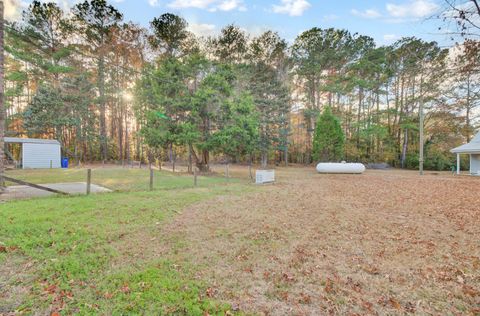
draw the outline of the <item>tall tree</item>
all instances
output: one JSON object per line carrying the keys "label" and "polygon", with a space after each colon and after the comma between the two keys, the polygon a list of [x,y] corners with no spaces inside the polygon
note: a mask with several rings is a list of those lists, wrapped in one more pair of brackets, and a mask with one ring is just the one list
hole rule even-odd
{"label": "tall tree", "polygon": [[312,156],[315,161],[333,162],[341,160],[344,154],[344,147],[345,137],[338,118],[334,116],[330,108],[331,107],[326,107],[323,112],[319,115],[316,126],[314,135]]}
{"label": "tall tree", "polygon": [[3,1],[0,1],[0,190],[4,191],[3,190],[4,186],[4,181],[3,177],[5,169],[4,162],[4,150],[5,120],[5,115],[4,92],[4,5]]}
{"label": "tall tree", "polygon": [[46,82],[57,87],[61,78],[65,77],[72,70],[71,66],[73,47],[67,40],[72,33],[72,28],[60,7],[54,3],[44,3],[34,0],[23,13],[21,20],[8,25],[6,37],[7,65],[9,69],[7,79],[6,101],[10,112],[20,112],[24,106],[29,103],[38,86]]}
{"label": "tall tree", "polygon": [[234,64],[238,64],[243,62],[247,51],[247,47],[248,38],[246,33],[241,29],[237,26],[233,25],[228,25],[222,29],[220,35],[210,41],[210,46],[215,57],[222,62],[227,63]]}
{"label": "tall tree", "polygon": [[227,157],[227,162],[232,160],[236,161],[243,156],[247,155],[250,157],[256,149],[258,145],[258,134],[259,128],[258,115],[252,97],[246,93],[242,94],[234,98],[222,108],[218,116],[218,128],[212,134],[210,145],[216,153],[222,154]]}
{"label": "tall tree", "polygon": [[[151,65],[144,70],[144,75],[138,82],[136,86],[137,102],[137,117],[146,123],[141,129],[146,141],[152,148],[168,150],[172,151],[174,146],[180,144],[181,140],[178,135],[182,130],[182,124],[186,123],[186,115],[191,106],[190,102],[192,93],[189,89],[188,83],[194,68],[187,68],[188,63],[183,62],[174,57],[169,57],[158,61],[156,65]],[[192,147],[192,142],[187,144]],[[194,73],[193,78],[198,74]]]}
{"label": "tall tree", "polygon": [[80,32],[85,35],[86,43],[87,47],[90,47],[95,56],[97,63],[97,86],[99,95],[98,100],[100,116],[100,144],[101,156],[104,161],[108,159],[106,119],[105,69],[105,57],[107,52],[105,51],[108,35],[117,24],[122,20],[123,16],[116,8],[109,4],[104,0],[87,0],[76,5],[73,9],[74,18],[78,23]]}
{"label": "tall tree", "polygon": [[250,45],[248,58],[252,61],[249,67],[249,75],[246,80],[247,86],[253,96],[255,105],[259,115],[259,142],[262,168],[267,166],[269,152],[275,147],[283,153],[285,163],[288,163],[288,146],[289,124],[289,115],[291,107],[290,90],[286,82],[288,70],[287,43],[276,33],[268,31],[253,39]]}
{"label": "tall tree", "polygon": [[342,65],[347,63],[352,44],[352,35],[346,30],[312,28],[302,33],[296,38],[292,48],[292,58],[295,65],[295,74],[299,81],[305,100],[306,107],[303,112],[306,125],[306,143],[307,163],[309,163],[311,154],[312,131],[314,130],[315,118],[321,109],[322,104],[323,92],[330,93],[329,100],[329,105],[332,105],[332,89],[331,84],[332,80],[331,76],[340,70]]}
{"label": "tall tree", "polygon": [[454,106],[460,115],[464,116],[464,135],[468,143],[474,135],[476,119],[478,116],[476,109],[480,106],[480,58],[475,54],[471,54],[470,47],[467,42],[462,45],[457,47],[459,51],[452,64],[453,68],[450,72],[453,80],[451,90],[446,90],[446,96],[451,99],[455,103]]}
{"label": "tall tree", "polygon": [[32,48],[32,56],[36,61],[39,68],[43,70],[42,75],[44,76],[41,80],[48,80],[55,86],[59,85],[60,75],[68,72],[72,69],[67,66],[65,61],[73,51],[71,45],[67,45],[65,41],[72,33],[72,24],[64,17],[64,13],[58,5],[52,2],[44,3],[36,0],[32,2],[26,11],[24,11],[23,18],[24,24],[22,34]]}
{"label": "tall tree", "polygon": [[184,44],[187,40],[190,34],[187,30],[188,25],[185,19],[179,16],[170,13],[166,13],[152,20],[150,24],[154,34],[151,36],[150,41],[153,48],[158,49],[168,57],[180,56],[186,48]]}

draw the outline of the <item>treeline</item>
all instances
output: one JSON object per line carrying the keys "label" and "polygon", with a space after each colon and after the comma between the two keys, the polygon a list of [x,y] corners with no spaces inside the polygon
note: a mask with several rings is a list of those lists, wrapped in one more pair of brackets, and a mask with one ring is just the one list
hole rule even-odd
{"label": "treeline", "polygon": [[424,109],[426,169],[447,169],[454,160],[447,150],[473,137],[480,97],[478,43],[470,41],[449,50],[443,49],[436,43],[413,38],[404,38],[389,46],[378,47],[372,38],[343,30],[313,28],[300,34],[291,45],[272,30],[252,37],[237,26],[228,25],[216,36],[201,38],[194,35],[183,18],[167,13],[152,20],[148,30],[130,22],[124,23],[122,13],[106,1],[94,0],[80,3],[65,13],[54,3],[33,2],[24,13],[21,21],[6,26],[6,69],[7,135],[55,138],[62,142],[65,154],[78,161],[173,161],[180,159],[207,171],[211,159],[237,162],[290,163],[312,163],[313,136],[319,114],[327,106],[339,120],[345,139],[342,159],[366,162],[386,162],[396,166],[415,168],[418,164],[420,108]]}

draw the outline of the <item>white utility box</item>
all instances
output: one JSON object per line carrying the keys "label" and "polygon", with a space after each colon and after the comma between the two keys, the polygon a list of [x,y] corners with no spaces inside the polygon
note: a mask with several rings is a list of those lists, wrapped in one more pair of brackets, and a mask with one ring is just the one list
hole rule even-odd
{"label": "white utility box", "polygon": [[258,184],[273,183],[275,180],[275,171],[273,170],[256,170],[256,184]]}

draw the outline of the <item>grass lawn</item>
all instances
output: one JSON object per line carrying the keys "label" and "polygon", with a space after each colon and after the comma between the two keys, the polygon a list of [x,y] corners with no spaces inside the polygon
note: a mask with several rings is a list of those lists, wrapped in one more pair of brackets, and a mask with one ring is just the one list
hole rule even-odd
{"label": "grass lawn", "polygon": [[[421,177],[417,173],[397,170],[369,171],[362,175],[319,175],[311,168],[276,168],[277,183],[259,188],[237,180],[226,184],[222,178],[206,178],[202,187],[193,188],[189,179],[167,179],[170,174],[159,177],[159,184],[171,183],[171,190],[140,191],[145,180],[119,176],[130,191],[86,196],[58,197],[6,202],[0,206],[0,313],[24,311],[28,314],[46,314],[50,313],[118,315],[122,314],[221,315],[237,313],[275,315],[480,315],[480,180],[475,177],[459,177],[446,173],[431,173]],[[249,170],[245,167],[232,166],[231,173],[246,179]],[[127,170],[144,178],[145,170]],[[56,178],[46,181],[39,175],[36,182],[53,182]],[[111,174],[102,181],[110,181]]]}
{"label": "grass lawn", "polygon": [[[86,196],[41,198],[8,202],[0,205],[0,313],[19,312],[42,314],[58,312],[65,314],[119,314],[127,312],[133,314],[158,313],[183,315],[224,314],[230,307],[213,299],[207,290],[209,286],[193,276],[196,270],[190,263],[190,258],[182,251],[187,245],[182,234],[163,232],[164,226],[188,206],[203,200],[224,195],[241,194],[251,191],[253,187],[231,181],[227,186],[224,179],[201,177],[197,188],[192,188],[192,178],[157,172],[155,187],[170,189],[147,192],[119,192]],[[95,182],[119,190],[143,190],[148,180],[148,170],[118,169],[98,169],[93,171]],[[81,181],[85,171],[76,169],[66,170],[17,171],[9,172],[10,176],[38,183]],[[157,251],[143,251],[139,248],[144,244],[158,245]]]}
{"label": "grass lawn", "polygon": [[[92,183],[100,185],[116,191],[141,191],[148,190],[149,186],[149,169],[144,169],[113,167],[97,168],[92,168]],[[7,171],[6,175],[17,179],[39,184],[44,183],[79,182],[86,182],[87,170],[83,168],[72,168],[70,169],[46,169],[24,170],[13,170]],[[193,187],[193,176],[184,174],[154,170],[154,189],[180,189]],[[198,186],[205,187],[225,183],[224,177],[202,176],[198,176]],[[7,182],[7,185],[15,185],[15,184]],[[237,181],[232,178],[231,181]]]}

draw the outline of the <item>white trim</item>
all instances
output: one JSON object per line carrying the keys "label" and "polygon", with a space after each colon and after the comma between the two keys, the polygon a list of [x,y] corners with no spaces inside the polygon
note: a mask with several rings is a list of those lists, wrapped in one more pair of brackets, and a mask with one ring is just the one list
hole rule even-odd
{"label": "white trim", "polygon": [[460,153],[457,153],[457,175],[461,174],[460,173]]}
{"label": "white trim", "polygon": [[5,137],[4,140],[5,143],[22,143],[20,144],[27,143],[46,144],[56,144],[60,145],[60,142],[56,140],[52,139],[39,139],[27,138],[9,137]]}

